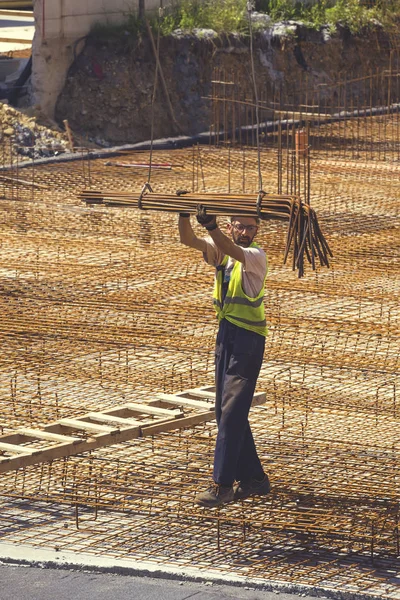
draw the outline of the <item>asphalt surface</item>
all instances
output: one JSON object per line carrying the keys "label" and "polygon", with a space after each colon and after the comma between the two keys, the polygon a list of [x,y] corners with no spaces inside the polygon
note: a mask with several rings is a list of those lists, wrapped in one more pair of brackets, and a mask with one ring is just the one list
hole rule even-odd
{"label": "asphalt surface", "polygon": [[142,577],[85,571],[33,567],[24,565],[2,564],[0,568],[0,600],[185,600],[189,599],[196,600],[296,600],[302,599],[311,600],[309,596],[259,590],[249,588],[215,584],[211,582],[198,583],[187,581],[172,580],[157,578]]}

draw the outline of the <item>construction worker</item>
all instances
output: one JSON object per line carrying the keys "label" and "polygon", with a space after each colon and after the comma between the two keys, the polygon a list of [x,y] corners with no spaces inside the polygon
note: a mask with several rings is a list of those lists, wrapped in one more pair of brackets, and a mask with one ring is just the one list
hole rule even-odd
{"label": "construction worker", "polygon": [[216,403],[215,408],[218,431],[215,449],[213,476],[214,483],[206,490],[197,494],[195,501],[198,505],[211,507],[254,495],[266,495],[270,489],[269,480],[263,469],[257,453],[249,423],[248,416],[263,358],[267,330],[264,312],[264,285],[267,272],[267,258],[265,253],[254,241],[259,223],[257,218],[233,216],[227,225],[227,236],[220,230],[215,216],[207,215],[203,207],[199,205],[196,218],[209,234],[205,239],[197,237],[191,225],[188,213],[180,213],[179,230],[181,243],[201,251],[207,263],[216,268],[216,275],[214,291],[214,305],[219,321],[219,328],[216,341],[215,364]]}

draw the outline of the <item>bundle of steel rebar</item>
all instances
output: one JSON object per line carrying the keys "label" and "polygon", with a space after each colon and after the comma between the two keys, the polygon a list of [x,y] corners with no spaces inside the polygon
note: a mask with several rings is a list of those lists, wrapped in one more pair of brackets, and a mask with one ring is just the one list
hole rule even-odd
{"label": "bundle of steel rebar", "polygon": [[257,194],[223,194],[219,193],[207,194],[190,193],[185,190],[178,190],[175,194],[155,193],[147,183],[138,197],[132,193],[94,190],[84,190],[80,195],[81,200],[88,204],[99,204],[118,207],[134,207],[143,210],[163,211],[168,212],[196,214],[200,206],[205,210],[207,214],[221,216],[240,216],[255,217],[262,220],[275,219],[281,219],[289,221],[284,259],[285,264],[291,249],[293,254],[292,266],[293,270],[297,269],[299,278],[304,275],[304,255],[315,270],[317,256],[321,266],[329,266],[329,258],[332,254],[325,238],[319,226],[316,213],[309,205],[301,201],[297,196],[291,195],[271,194],[261,191]]}

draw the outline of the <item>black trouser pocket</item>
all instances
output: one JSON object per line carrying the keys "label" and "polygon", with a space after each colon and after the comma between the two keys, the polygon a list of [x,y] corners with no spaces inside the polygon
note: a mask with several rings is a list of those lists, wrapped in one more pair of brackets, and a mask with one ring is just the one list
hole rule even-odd
{"label": "black trouser pocket", "polygon": [[227,374],[236,375],[244,379],[252,381],[257,378],[260,370],[263,358],[265,345],[265,337],[248,330],[234,326],[236,330],[232,348],[232,352],[229,363]]}

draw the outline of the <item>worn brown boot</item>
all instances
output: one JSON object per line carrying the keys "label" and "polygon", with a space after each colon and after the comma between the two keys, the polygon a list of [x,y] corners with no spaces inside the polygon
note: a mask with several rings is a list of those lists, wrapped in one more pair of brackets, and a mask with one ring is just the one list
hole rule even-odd
{"label": "worn brown boot", "polygon": [[243,499],[255,495],[267,495],[270,491],[270,484],[268,476],[266,474],[262,480],[258,480],[254,479],[254,478],[247,482],[240,482],[234,486],[234,500]]}
{"label": "worn brown boot", "polygon": [[222,504],[228,503],[234,500],[234,491],[233,486],[228,486],[228,487],[213,483],[206,491],[198,493],[195,498],[195,503],[201,506],[209,507],[213,507],[218,506]]}

